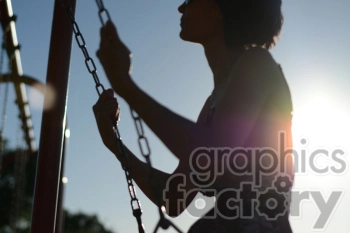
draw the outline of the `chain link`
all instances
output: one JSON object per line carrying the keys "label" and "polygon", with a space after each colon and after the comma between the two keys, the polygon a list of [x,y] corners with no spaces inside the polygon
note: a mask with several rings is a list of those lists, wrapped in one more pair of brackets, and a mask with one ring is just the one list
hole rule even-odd
{"label": "chain link", "polygon": [[103,14],[105,14],[107,18],[107,20],[110,20],[111,19],[108,11],[104,6],[103,1],[101,0],[96,0],[97,5],[99,9],[99,16],[101,23],[104,27],[105,23],[105,21],[103,19]]}

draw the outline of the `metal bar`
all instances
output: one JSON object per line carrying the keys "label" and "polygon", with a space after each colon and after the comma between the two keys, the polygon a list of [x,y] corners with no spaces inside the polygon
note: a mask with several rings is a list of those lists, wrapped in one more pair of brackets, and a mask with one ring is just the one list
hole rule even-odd
{"label": "metal bar", "polygon": [[[18,77],[23,75],[23,73],[17,37],[13,11],[12,6],[10,0],[0,0],[0,19],[2,28],[4,32],[5,39],[6,45],[6,50],[10,61],[12,73],[12,79],[16,80]],[[14,81],[14,85],[15,91],[17,98],[16,102],[19,109],[21,119],[25,135],[25,139],[28,146],[31,152],[35,152],[37,150],[35,141],[33,128],[32,123],[25,86],[24,84],[16,81]]]}
{"label": "metal bar", "polygon": [[57,208],[56,225],[55,233],[63,233],[64,227],[64,211],[63,207],[64,195],[65,183],[63,182],[64,174],[65,161],[67,145],[67,142],[69,138],[69,135],[67,135],[67,131],[69,131],[68,127],[68,125],[67,121],[64,130],[63,150],[62,151],[62,166],[60,178],[59,183],[59,191]]}
{"label": "metal bar", "polygon": [[42,94],[44,95],[45,91],[45,86],[43,83],[36,79],[32,77],[26,75],[20,76],[17,77],[16,80],[13,80],[11,74],[3,74],[2,76],[2,80],[0,80],[0,83],[13,82],[15,81],[16,82],[22,83],[26,85],[30,86],[38,91]]}
{"label": "metal bar", "polygon": [[[31,230],[32,233],[54,233],[56,224],[57,206],[59,191],[59,184],[61,172],[64,133],[66,118],[66,107],[67,99],[69,70],[72,41],[72,31],[66,13],[62,7],[59,0],[55,0],[54,13],[52,27],[50,49],[46,85],[51,87],[50,89],[46,88],[44,103],[46,107],[49,103],[53,93],[55,97],[53,104],[50,108],[46,108],[43,113],[39,149],[35,189],[34,201]],[[76,0],[71,0],[71,7],[75,13]]]}

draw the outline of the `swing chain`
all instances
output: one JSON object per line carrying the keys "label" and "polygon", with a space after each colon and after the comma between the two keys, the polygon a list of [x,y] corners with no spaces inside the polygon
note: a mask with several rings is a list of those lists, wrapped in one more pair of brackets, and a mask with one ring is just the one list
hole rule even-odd
{"label": "swing chain", "polygon": [[[75,17],[69,0],[60,0],[61,6],[65,9],[67,14],[77,43],[83,54],[85,58],[85,63],[88,71],[92,76],[96,85],[95,86],[97,92],[99,96],[105,89],[98,78],[96,66],[93,59],[90,57],[86,47],[85,39],[84,38],[75,19]],[[117,120],[114,126],[115,136],[119,152],[122,158],[121,164],[125,174],[128,186],[129,193],[131,198],[131,205],[133,213],[138,223],[139,233],[144,233],[144,228],[141,219],[142,212],[141,207],[140,201],[136,198],[136,190],[129,172],[129,166],[125,151],[120,135],[119,131],[117,127]],[[99,10],[100,19],[103,25],[102,15],[105,11],[109,20],[110,17],[108,12],[104,7],[102,2],[97,1],[100,11]]]}
{"label": "swing chain", "polygon": [[161,192],[158,181],[154,175],[153,170],[153,169],[150,158],[151,152],[149,144],[144,132],[142,120],[138,114],[132,109],[130,109],[132,117],[133,117],[136,129],[138,136],[138,142],[140,150],[142,154],[145,159],[149,169],[149,178],[148,176],[150,186],[154,196],[155,196],[157,203],[158,210],[160,217],[155,229],[154,228],[154,233],[156,233],[157,232],[159,228],[166,229],[168,229],[171,225],[177,232],[181,233],[181,230],[174,224],[168,219],[166,219],[163,211],[163,207],[161,201]]}
{"label": "swing chain", "polygon": [[130,202],[133,214],[133,215],[136,219],[138,224],[139,233],[144,233],[144,226],[143,226],[141,218],[142,212],[141,204],[136,195],[136,191],[131,175],[129,171],[129,164],[126,155],[125,149],[121,139],[119,131],[117,127],[117,122],[116,120],[114,128],[116,141],[118,149],[118,151],[121,157],[121,161],[122,169],[124,170],[128,187],[128,189],[131,200]]}
{"label": "swing chain", "polygon": [[[159,212],[160,216],[160,219],[154,231],[156,233],[160,226],[161,228],[166,229],[172,225],[177,232],[181,232],[170,220],[166,219],[162,210],[161,199],[161,191],[158,184],[157,180],[154,176],[153,169],[150,158],[151,152],[148,140],[144,133],[144,130],[142,120],[138,114],[131,108],[130,109],[132,118],[133,118],[138,136],[138,143],[141,153],[145,159],[147,164],[149,168],[149,184],[154,195],[156,199]],[[107,9],[105,8],[102,0],[96,0],[97,5],[99,9],[99,17],[102,25],[104,26],[105,24],[103,20],[102,14],[106,12],[107,20],[110,20],[110,16]],[[141,216],[141,211],[140,202],[137,200],[134,186],[129,183],[129,178],[131,183],[132,181],[131,177],[127,173],[127,178],[129,186],[130,195],[132,199],[130,203],[136,202],[138,205],[140,213]],[[136,218],[135,213],[134,206],[135,205],[131,204],[134,212],[134,215]],[[126,155],[123,151],[119,151],[122,155]],[[117,139],[119,134],[119,133],[116,129],[117,135]],[[122,145],[117,148],[123,148]],[[138,220],[139,224],[139,230],[140,228],[140,223]],[[117,143],[121,142],[119,139]]]}
{"label": "swing chain", "polygon": [[90,56],[86,47],[85,39],[84,38],[75,19],[75,17],[69,0],[60,0],[61,6],[65,9],[67,14],[77,43],[79,48],[81,49],[83,54],[85,58],[85,64],[89,73],[91,74],[94,80],[95,84],[95,88],[99,96],[101,95],[101,94],[105,89],[103,85],[100,82],[99,78],[97,74],[97,69],[94,61]]}

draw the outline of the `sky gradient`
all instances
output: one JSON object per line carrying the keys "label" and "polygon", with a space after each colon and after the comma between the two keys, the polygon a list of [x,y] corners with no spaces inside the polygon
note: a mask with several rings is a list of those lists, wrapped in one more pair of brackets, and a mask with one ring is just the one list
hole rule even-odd
{"label": "sky gradient", "polygon": [[[350,31],[348,31],[350,0],[297,0],[295,1],[283,1],[284,24],[281,35],[276,47],[271,50],[272,55],[282,67],[291,90],[294,108],[293,135],[296,150],[305,150],[307,155],[316,150],[322,148],[330,152],[338,148],[349,152],[350,112],[350,47],[346,45],[350,42]],[[105,4],[117,26],[121,38],[133,53],[133,78],[138,85],[163,105],[189,119],[195,121],[205,100],[210,94],[213,87],[212,74],[209,68],[201,46],[181,41],[178,35],[180,30],[180,15],[176,9],[183,1],[138,0],[118,1],[106,0]],[[67,152],[65,175],[68,179],[65,195],[65,207],[72,211],[82,211],[90,213],[97,213],[105,224],[117,232],[136,232],[137,226],[131,212],[129,195],[123,172],[118,161],[114,157],[103,145],[99,136],[92,111],[92,106],[98,99],[92,78],[86,70],[83,55],[74,42],[73,47],[69,89],[68,112],[69,127],[71,132]],[[18,17],[16,24],[24,73],[45,83],[52,20],[53,2],[44,0],[30,1],[18,0],[12,2],[14,12]],[[335,190],[343,191],[343,195],[323,232],[349,232],[348,209],[350,205],[350,173],[345,171],[341,174],[316,174],[312,172],[297,175],[293,191],[297,192],[322,192],[325,199]],[[98,18],[96,2],[92,0],[80,0],[77,4],[76,19],[83,34],[90,54],[97,61],[95,54],[99,44],[99,34],[100,22]],[[313,225],[321,212],[311,199],[303,201],[300,207],[302,215],[291,217],[292,227],[295,233],[314,232]],[[150,140],[153,166],[170,173],[177,165],[177,161],[147,127],[146,134]],[[129,106],[120,98],[121,112],[120,131],[124,142],[139,156],[136,133],[129,111]],[[43,97],[32,88],[27,87],[37,142],[39,144]],[[5,134],[9,139],[12,147],[16,146],[17,118],[18,113],[14,103],[15,97],[11,88],[9,107],[9,113]],[[139,190],[138,195],[144,210],[143,219],[147,232],[152,232],[158,218],[156,209]],[[174,222],[185,232],[195,220],[184,213]],[[320,166],[339,166],[332,159],[322,155],[318,162]],[[98,65],[99,76],[106,89],[109,84],[99,64]],[[346,152],[342,158],[349,167],[349,156]],[[300,139],[307,139],[308,145],[301,145]]]}

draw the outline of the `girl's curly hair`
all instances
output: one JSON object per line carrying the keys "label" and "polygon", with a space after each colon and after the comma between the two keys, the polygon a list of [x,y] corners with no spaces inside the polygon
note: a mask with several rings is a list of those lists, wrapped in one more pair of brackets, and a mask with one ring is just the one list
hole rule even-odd
{"label": "girl's curly hair", "polygon": [[261,46],[267,49],[269,49],[274,46],[280,32],[283,22],[283,16],[281,10],[282,0],[216,0],[217,3],[223,14],[225,41],[226,45],[230,47],[235,46]]}

